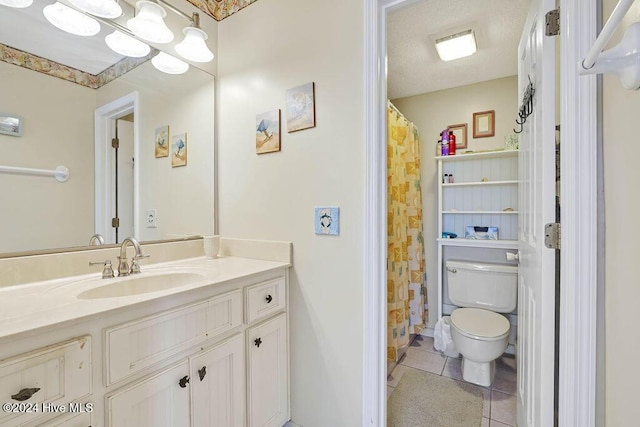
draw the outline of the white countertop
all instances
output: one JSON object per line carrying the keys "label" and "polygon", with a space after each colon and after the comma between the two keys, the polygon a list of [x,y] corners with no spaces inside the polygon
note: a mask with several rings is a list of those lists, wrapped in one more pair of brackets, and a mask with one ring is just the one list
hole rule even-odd
{"label": "white countertop", "polygon": [[[0,339],[13,335],[43,328],[85,317],[107,312],[208,286],[215,286],[234,280],[289,267],[291,263],[229,256],[211,260],[201,257],[148,265],[142,264],[140,274],[119,278],[101,279],[101,273],[97,273],[0,288]],[[184,272],[197,274],[197,279],[181,286],[163,290],[127,296],[89,299],[82,299],[77,296],[88,289],[112,284],[139,277],[158,275],[170,272]]]}

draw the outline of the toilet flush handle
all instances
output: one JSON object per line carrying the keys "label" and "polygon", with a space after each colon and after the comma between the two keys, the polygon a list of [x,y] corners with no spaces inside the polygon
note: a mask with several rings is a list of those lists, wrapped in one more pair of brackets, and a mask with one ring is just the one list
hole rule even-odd
{"label": "toilet flush handle", "polygon": [[452,273],[457,273],[457,269],[450,267],[445,268],[448,269],[446,270]]}
{"label": "toilet flush handle", "polygon": [[506,259],[509,261],[518,261],[519,263],[520,257],[520,251],[519,251],[516,253],[506,252]]}

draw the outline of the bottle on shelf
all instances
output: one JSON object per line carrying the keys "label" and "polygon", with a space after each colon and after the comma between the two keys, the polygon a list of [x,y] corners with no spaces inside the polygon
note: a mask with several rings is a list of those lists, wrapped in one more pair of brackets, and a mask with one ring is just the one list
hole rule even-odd
{"label": "bottle on shelf", "polygon": [[441,156],[442,154],[442,143],[441,139],[438,139],[438,141],[436,145],[436,156]]}
{"label": "bottle on shelf", "polygon": [[442,156],[448,156],[449,154],[449,136],[447,132],[447,130],[444,130],[441,135],[442,135]]}
{"label": "bottle on shelf", "polygon": [[449,155],[455,155],[456,153],[456,137],[451,130],[448,132],[449,140]]}

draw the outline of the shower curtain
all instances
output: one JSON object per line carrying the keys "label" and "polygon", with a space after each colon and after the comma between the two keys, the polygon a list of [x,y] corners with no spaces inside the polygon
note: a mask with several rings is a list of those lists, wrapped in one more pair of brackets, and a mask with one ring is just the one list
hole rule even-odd
{"label": "shower curtain", "polygon": [[422,205],[419,138],[417,128],[410,122],[389,102],[388,108],[387,169],[388,184],[387,271],[388,332],[387,345],[388,362],[396,362],[409,344],[410,334],[419,334],[426,324],[427,317],[426,278],[425,273],[424,242],[422,224]]}

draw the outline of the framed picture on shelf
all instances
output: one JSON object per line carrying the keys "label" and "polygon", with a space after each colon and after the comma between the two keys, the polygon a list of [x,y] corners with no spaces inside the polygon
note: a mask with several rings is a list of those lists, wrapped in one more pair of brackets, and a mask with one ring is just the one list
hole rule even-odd
{"label": "framed picture on shelf", "polygon": [[491,137],[495,135],[495,110],[473,113],[473,138]]}
{"label": "framed picture on shelf", "polygon": [[456,138],[456,149],[462,149],[467,148],[467,125],[465,122],[464,124],[449,125],[447,128],[448,132],[453,132],[453,134]]}

